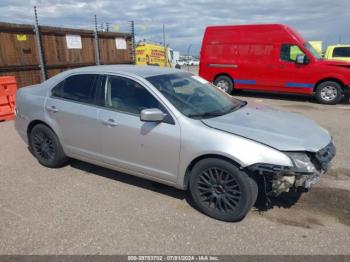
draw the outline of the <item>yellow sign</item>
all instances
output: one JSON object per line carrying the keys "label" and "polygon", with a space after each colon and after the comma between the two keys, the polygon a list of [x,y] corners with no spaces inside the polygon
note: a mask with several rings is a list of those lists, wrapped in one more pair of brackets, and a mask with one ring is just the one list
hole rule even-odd
{"label": "yellow sign", "polygon": [[114,25],[113,24],[113,28],[115,32],[119,32],[120,30],[120,25],[116,25],[118,24]]}
{"label": "yellow sign", "polygon": [[23,34],[17,34],[16,37],[17,37],[17,41],[26,41],[27,39],[27,35]]}
{"label": "yellow sign", "polygon": [[147,30],[147,26],[145,24],[141,24],[140,27],[141,31],[146,31]]}

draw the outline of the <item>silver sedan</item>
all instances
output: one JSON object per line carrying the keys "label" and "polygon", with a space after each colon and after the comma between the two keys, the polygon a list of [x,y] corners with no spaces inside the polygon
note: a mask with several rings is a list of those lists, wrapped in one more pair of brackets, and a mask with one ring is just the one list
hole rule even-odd
{"label": "silver sedan", "polygon": [[324,174],[335,154],[335,149],[330,134],[314,122],[299,115],[278,110],[267,106],[252,104],[233,98],[199,77],[179,70],[121,65],[79,68],[61,73],[41,84],[21,89],[17,92],[16,128],[40,164],[52,168],[63,166],[69,158],[73,158],[159,182],[185,190],[189,190],[198,209],[211,217],[226,221],[236,221],[242,219],[255,203],[258,193],[267,197],[292,190],[306,190]]}

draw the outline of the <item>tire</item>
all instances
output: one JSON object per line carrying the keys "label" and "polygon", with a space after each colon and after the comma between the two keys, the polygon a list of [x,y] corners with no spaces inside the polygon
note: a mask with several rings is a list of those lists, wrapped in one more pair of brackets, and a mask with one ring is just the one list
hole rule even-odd
{"label": "tire", "polygon": [[214,84],[215,85],[219,88],[226,92],[226,93],[231,94],[233,90],[233,82],[231,78],[227,76],[223,75],[221,76],[219,76],[215,79]]}
{"label": "tire", "polygon": [[327,81],[319,84],[316,89],[316,98],[319,103],[333,105],[339,103],[342,98],[342,90],[341,85],[336,82],[332,81]]}
{"label": "tire", "polygon": [[199,161],[194,167],[191,172],[189,189],[194,203],[199,210],[210,217],[220,220],[228,222],[238,221],[244,218],[255,203],[258,193],[258,188],[256,182],[249,175],[242,171],[234,165],[226,161],[219,159],[212,158]]}
{"label": "tire", "polygon": [[54,132],[47,126],[43,124],[36,124],[32,129],[29,135],[29,147],[31,152],[37,159],[40,164],[46,167],[52,168],[56,168],[61,167],[66,163],[68,159],[64,153],[61,145],[58,138]]}

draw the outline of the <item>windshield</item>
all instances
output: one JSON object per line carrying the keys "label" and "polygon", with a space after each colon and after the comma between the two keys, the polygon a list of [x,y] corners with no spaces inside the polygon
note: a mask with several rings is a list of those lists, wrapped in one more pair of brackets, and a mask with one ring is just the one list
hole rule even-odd
{"label": "windshield", "polygon": [[223,115],[233,111],[245,105],[247,103],[233,98],[205,80],[197,76],[195,76],[189,73],[176,73],[174,74],[170,74],[154,76],[145,78],[150,82],[183,114],[192,118],[208,118]]}
{"label": "windshield", "polygon": [[304,47],[317,59],[322,59],[322,57],[315,49],[310,43],[306,42],[305,44],[304,42]]}

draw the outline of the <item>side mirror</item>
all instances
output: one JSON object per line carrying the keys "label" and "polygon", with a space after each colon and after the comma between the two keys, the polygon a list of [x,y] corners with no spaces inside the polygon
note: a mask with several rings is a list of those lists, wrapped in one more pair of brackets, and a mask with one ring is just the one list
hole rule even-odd
{"label": "side mirror", "polygon": [[309,62],[308,57],[304,55],[300,54],[299,53],[296,57],[295,63],[298,64],[308,64]]}
{"label": "side mirror", "polygon": [[166,116],[166,114],[162,112],[162,111],[157,108],[152,108],[150,109],[145,109],[141,111],[140,120],[146,122],[162,122]]}

